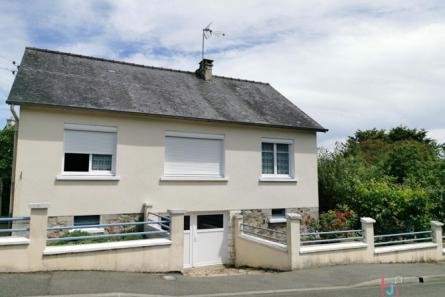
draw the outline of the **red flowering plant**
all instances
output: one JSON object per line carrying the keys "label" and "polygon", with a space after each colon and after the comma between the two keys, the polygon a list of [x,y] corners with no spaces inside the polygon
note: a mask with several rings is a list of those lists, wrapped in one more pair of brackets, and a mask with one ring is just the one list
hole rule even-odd
{"label": "red flowering plant", "polygon": [[[338,231],[351,230],[358,227],[358,218],[357,214],[353,211],[349,209],[348,205],[338,205],[335,210],[330,210],[326,212],[320,213],[318,221],[312,221],[307,225],[309,232],[315,232]],[[345,234],[329,234],[316,237],[319,238],[324,239],[340,237],[352,237],[357,236],[357,234],[347,233]]]}

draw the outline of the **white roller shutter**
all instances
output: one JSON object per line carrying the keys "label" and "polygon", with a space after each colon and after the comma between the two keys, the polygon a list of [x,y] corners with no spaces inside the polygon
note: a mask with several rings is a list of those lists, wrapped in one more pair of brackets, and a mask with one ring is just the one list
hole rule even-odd
{"label": "white roller shutter", "polygon": [[217,139],[189,138],[185,137],[166,136],[166,141],[164,173],[165,176],[202,176],[223,177],[223,139]]}
{"label": "white roller shutter", "polygon": [[65,130],[65,137],[64,141],[65,145],[65,153],[74,153],[97,154],[109,154],[114,155],[116,148],[116,133],[111,132],[91,131],[69,130]]}

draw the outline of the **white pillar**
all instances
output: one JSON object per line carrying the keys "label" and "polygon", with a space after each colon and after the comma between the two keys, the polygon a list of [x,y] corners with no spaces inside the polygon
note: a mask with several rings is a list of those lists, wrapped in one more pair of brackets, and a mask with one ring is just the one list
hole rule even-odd
{"label": "white pillar", "polygon": [[366,251],[367,251],[366,260],[369,264],[370,263],[374,261],[374,248],[375,250],[374,241],[374,223],[377,222],[373,219],[368,217],[362,217],[360,220],[362,227],[362,234],[364,238],[364,241],[367,245]]}
{"label": "white pillar", "polygon": [[431,221],[432,238],[433,242],[437,244],[437,247],[436,260],[439,261],[443,260],[443,233],[442,228],[444,225],[443,223],[436,221]]}
{"label": "white pillar", "polygon": [[46,248],[47,238],[48,214],[49,203],[32,203],[29,204],[30,210],[30,227],[29,238],[30,242],[29,247],[29,271],[38,271],[43,270],[43,261],[42,261],[44,249]]}
{"label": "white pillar", "polygon": [[238,266],[238,262],[239,256],[237,255],[239,251],[239,237],[241,233],[241,225],[243,222],[243,217],[241,213],[233,216],[233,223],[232,221],[233,227],[233,233],[234,239],[233,237],[234,243],[234,262],[235,266]]}
{"label": "white pillar", "polygon": [[169,269],[172,271],[181,271],[183,267],[184,245],[184,218],[185,210],[174,209],[170,209],[168,212],[170,219],[170,240],[173,242],[170,248],[169,257],[170,265]]}
{"label": "white pillar", "polygon": [[286,215],[287,221],[287,245],[289,261],[289,269],[292,270],[299,268],[300,262],[299,264],[300,248],[300,227],[302,216],[296,213],[289,213]]}

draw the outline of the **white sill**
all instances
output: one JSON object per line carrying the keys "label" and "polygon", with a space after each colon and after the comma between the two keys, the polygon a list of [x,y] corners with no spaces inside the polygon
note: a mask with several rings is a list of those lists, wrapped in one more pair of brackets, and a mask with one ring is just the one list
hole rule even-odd
{"label": "white sill", "polygon": [[118,181],[120,180],[120,176],[114,175],[66,175],[62,174],[56,176],[56,180],[61,181],[112,181]]}
{"label": "white sill", "polygon": [[302,246],[300,248],[300,254],[319,253],[323,252],[336,251],[342,250],[357,249],[362,249],[367,248],[367,244],[363,242],[343,242],[343,243],[321,244]]}
{"label": "white sill", "polygon": [[224,177],[210,177],[182,176],[164,176],[160,177],[161,182],[162,181],[200,181],[207,182],[205,181],[214,182],[212,181],[221,182],[227,182],[228,180],[228,178]]}
{"label": "white sill", "polygon": [[279,218],[274,218],[270,217],[268,220],[269,223],[283,223],[287,221],[285,217]]}
{"label": "white sill", "polygon": [[0,237],[0,246],[17,245],[27,245],[31,242],[30,241],[28,238],[22,237],[17,237],[11,236],[13,237]]}
{"label": "white sill", "polygon": [[289,178],[283,177],[260,177],[259,180],[261,182],[283,182],[296,183],[298,180],[295,178],[287,177]]}

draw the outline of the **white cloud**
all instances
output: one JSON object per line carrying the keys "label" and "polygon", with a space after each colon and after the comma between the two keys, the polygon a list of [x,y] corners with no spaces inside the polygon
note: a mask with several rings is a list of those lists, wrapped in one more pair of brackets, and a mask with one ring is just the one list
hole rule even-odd
{"label": "white cloud", "polygon": [[[37,45],[83,54],[124,59],[143,64],[191,70],[197,67],[201,45],[201,29],[212,20],[214,29],[223,31],[228,35],[223,38],[212,38],[207,41],[208,57],[215,59],[215,73],[223,75],[270,82],[277,89],[330,130],[327,134],[321,134],[319,144],[332,147],[333,142],[351,135],[356,129],[388,128],[401,124],[431,130],[433,135],[439,135],[445,125],[443,114],[445,110],[443,78],[445,74],[445,4],[440,1],[345,1],[259,1],[132,1],[124,0],[102,1],[70,1],[59,2],[40,1],[31,9],[22,9],[26,14],[0,13],[0,27],[5,26],[4,15],[11,16],[19,23],[0,30],[0,39],[11,49],[8,53],[16,56],[30,39]],[[4,83],[4,75],[0,75],[0,91],[7,92],[11,79]],[[14,29],[14,38],[5,33]],[[0,49],[5,49],[0,40]]]}

